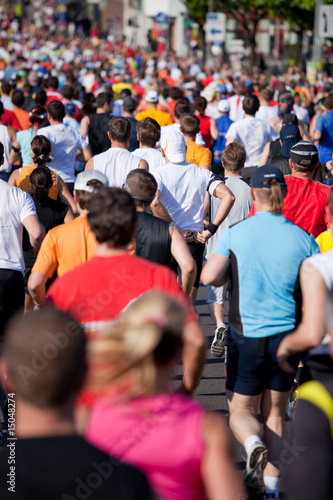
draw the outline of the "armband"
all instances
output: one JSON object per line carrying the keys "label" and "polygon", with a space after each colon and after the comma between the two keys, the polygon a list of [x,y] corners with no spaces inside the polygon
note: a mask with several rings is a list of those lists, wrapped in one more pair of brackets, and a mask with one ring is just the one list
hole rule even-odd
{"label": "armband", "polygon": [[219,227],[215,224],[212,223],[208,225],[206,229],[207,230],[213,235],[215,234],[218,228]]}
{"label": "armband", "polygon": [[19,148],[14,147],[14,145],[12,145],[11,150],[12,148],[15,153],[18,153],[22,150]]}

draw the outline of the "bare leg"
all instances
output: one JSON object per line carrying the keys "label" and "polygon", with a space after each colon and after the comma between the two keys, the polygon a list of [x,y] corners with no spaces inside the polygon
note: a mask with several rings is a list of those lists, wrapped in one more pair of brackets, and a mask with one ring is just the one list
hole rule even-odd
{"label": "bare leg", "polygon": [[208,303],[208,306],[209,312],[212,318],[215,322],[216,326],[219,325],[224,322],[223,319],[225,312],[225,310],[224,305],[219,304],[215,302],[216,303]]}
{"label": "bare leg", "polygon": [[192,290],[190,294],[190,296],[193,306],[195,307],[197,296],[198,290],[199,289],[193,286]]}
{"label": "bare leg", "polygon": [[230,416],[229,421],[230,428],[238,441],[243,445],[248,437],[253,435],[262,436],[262,432],[260,424],[257,417],[259,403],[261,395],[249,396],[239,394],[226,390]]}

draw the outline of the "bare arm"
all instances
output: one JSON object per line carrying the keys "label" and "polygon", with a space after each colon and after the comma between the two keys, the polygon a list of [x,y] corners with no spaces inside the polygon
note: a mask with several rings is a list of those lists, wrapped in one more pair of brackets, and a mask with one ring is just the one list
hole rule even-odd
{"label": "bare arm", "polygon": [[265,146],[259,163],[258,167],[265,165],[267,163],[269,155],[270,143],[271,142],[267,142]]}
{"label": "bare arm", "polygon": [[182,389],[187,393],[192,393],[195,389],[199,381],[204,366],[206,354],[206,340],[199,323],[195,321],[191,321],[184,326],[183,337],[184,341],[183,356],[182,356],[184,368],[183,384]]}
{"label": "bare arm", "polygon": [[218,131],[216,123],[216,120],[213,118],[211,118],[210,121],[210,133],[213,139],[216,140],[217,140],[218,136]]}
{"label": "bare arm", "polygon": [[239,473],[234,464],[234,459],[232,455],[232,449],[229,431],[223,417],[215,413],[207,412],[204,419],[203,431],[204,449],[205,447],[204,458],[201,467],[202,475],[207,496],[211,500],[221,500],[221,492],[223,492],[223,500],[247,500],[247,495]]}
{"label": "bare arm", "polygon": [[324,281],[318,270],[309,261],[302,264],[300,272],[300,279],[303,303],[303,314],[302,321],[294,333],[286,336],[282,341],[277,352],[277,358],[281,367],[286,371],[294,371],[287,362],[287,358],[296,353],[303,352],[320,344],[324,337],[326,332],[325,311],[327,293],[327,289]]}
{"label": "bare arm", "polygon": [[45,231],[44,227],[40,224],[36,215],[28,215],[22,222],[29,235],[30,243],[34,250],[35,255],[37,255],[39,249],[45,235]]}
{"label": "bare arm", "polygon": [[38,272],[33,271],[30,276],[28,280],[28,289],[31,296],[34,302],[39,305],[42,305],[45,299],[46,293],[46,288],[47,276]]}
{"label": "bare arm", "polygon": [[226,145],[226,146],[236,141],[236,139],[234,137],[230,136],[227,138]]}
{"label": "bare arm", "polygon": [[59,195],[62,200],[69,208],[71,213],[72,213],[72,219],[74,218],[73,215],[74,214],[78,212],[76,204],[66,185],[62,179],[61,177],[57,176],[57,185],[59,193]]}
{"label": "bare arm", "polygon": [[82,151],[84,159],[84,161],[88,162],[92,157],[92,153],[90,148],[91,147],[87,146],[83,148]]}
{"label": "bare arm", "polygon": [[[228,214],[234,203],[235,198],[231,191],[221,182],[215,189],[213,195],[221,200],[212,224],[219,226]],[[204,243],[213,235],[207,230],[202,231],[204,232],[198,233],[194,233],[194,237],[197,242]]]}
{"label": "bare arm", "polygon": [[201,280],[204,285],[222,286],[224,283],[224,279],[230,264],[230,259],[222,255],[216,254],[212,254],[208,260],[203,268],[201,275]]}
{"label": "bare arm", "polygon": [[190,252],[187,244],[179,228],[172,222],[169,226],[169,231],[171,238],[171,253],[177,262],[181,270],[181,275],[182,287],[185,293],[190,294],[192,290],[195,280],[196,276],[196,265],[194,260]]}
{"label": "bare arm", "polygon": [[10,176],[9,181],[8,179],[8,184],[10,184],[16,187],[17,185],[18,180],[19,176],[19,169],[15,169]]}
{"label": "bare arm", "polygon": [[142,159],[141,159],[139,163],[139,164],[138,168],[142,169],[149,170],[149,166],[146,160]]}
{"label": "bare arm", "polygon": [[89,117],[87,116],[86,116],[82,118],[80,125],[81,126],[80,129],[81,135],[85,138],[87,137],[89,129],[90,121]]}
{"label": "bare arm", "polygon": [[94,170],[94,157],[93,157],[89,160],[88,160],[85,166],[85,170]]}
{"label": "bare arm", "polygon": [[156,193],[155,197],[151,204],[151,209],[154,215],[157,217],[167,221],[172,221],[172,219],[170,215],[165,207],[160,200],[161,191],[157,190]]}
{"label": "bare arm", "polygon": [[315,130],[313,134],[313,140],[315,144],[318,144],[321,137],[321,132],[319,130]]}
{"label": "bare arm", "polygon": [[[15,155],[17,154],[11,147],[10,152],[8,158],[8,162],[11,166],[12,165],[15,159]],[[19,150],[20,147],[19,143],[16,137],[15,140],[13,142],[12,146]]]}

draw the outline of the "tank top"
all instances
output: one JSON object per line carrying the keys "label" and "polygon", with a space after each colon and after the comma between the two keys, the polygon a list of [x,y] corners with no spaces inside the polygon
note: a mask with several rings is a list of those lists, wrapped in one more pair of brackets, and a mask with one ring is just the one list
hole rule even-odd
{"label": "tank top", "polygon": [[202,135],[206,145],[206,147],[211,148],[212,148],[213,143],[210,131],[210,122],[211,118],[205,115],[198,115],[200,114],[196,115],[199,119],[200,121],[200,131]]}
{"label": "tank top", "polygon": [[[30,176],[33,171],[38,167],[31,166],[26,166],[19,169],[19,176],[17,182],[17,187],[22,190],[30,194],[31,190],[30,181]],[[53,184],[49,191],[49,197],[54,200],[58,199],[59,191],[57,185],[58,176],[54,171],[50,169]]]}
{"label": "tank top", "polygon": [[8,133],[8,129],[6,125],[0,124],[0,143],[1,141],[4,147],[4,161],[3,165],[0,166],[0,171],[3,172],[9,173],[11,170],[11,165],[9,165],[8,160],[9,153],[12,146],[12,142],[10,138]]}
{"label": "tank top", "polygon": [[147,398],[138,398],[120,406],[109,400],[100,401],[93,407],[86,433],[87,440],[98,447],[141,469],[147,476],[153,487],[163,500],[205,500],[205,493],[201,471],[201,465],[204,457],[203,430],[203,423],[205,411],[198,403],[183,395],[177,394],[162,394]]}
{"label": "tank top", "polygon": [[170,267],[171,263],[171,239],[169,231],[169,223],[153,216],[149,214],[138,212],[137,214],[138,220],[138,224],[136,236],[136,255],[156,263],[168,266]]}
{"label": "tank top", "polygon": [[95,113],[88,116],[90,122],[88,134],[89,139],[89,143],[93,156],[97,155],[106,151],[110,148],[110,141],[108,137],[107,133],[109,129],[109,123],[112,116],[108,113]]}
{"label": "tank top", "polygon": [[139,168],[139,164],[141,159],[134,156],[126,149],[116,147],[114,148],[110,148],[105,152],[94,157],[94,169],[103,173],[108,179],[109,187],[122,187],[126,180],[128,173],[134,169]]}

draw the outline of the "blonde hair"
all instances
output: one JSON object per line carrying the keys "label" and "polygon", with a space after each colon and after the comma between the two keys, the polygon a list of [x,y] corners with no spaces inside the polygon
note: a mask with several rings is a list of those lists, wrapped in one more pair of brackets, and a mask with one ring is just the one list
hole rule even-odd
{"label": "blonde hair", "polygon": [[283,202],[286,195],[286,187],[282,186],[274,179],[265,180],[265,184],[272,186],[269,188],[255,188],[253,189],[256,195],[259,199],[261,203],[266,203],[270,205],[271,209],[270,211],[275,214],[282,214]]}
{"label": "blonde hair", "polygon": [[182,335],[185,316],[184,308],[178,303],[164,294],[153,291],[144,294],[130,304],[114,323],[98,334],[90,343],[88,347],[89,359],[92,369],[87,385],[94,390],[102,390],[111,385],[114,392],[131,398],[154,393],[156,382],[157,368],[166,364],[175,359],[182,347]]}

